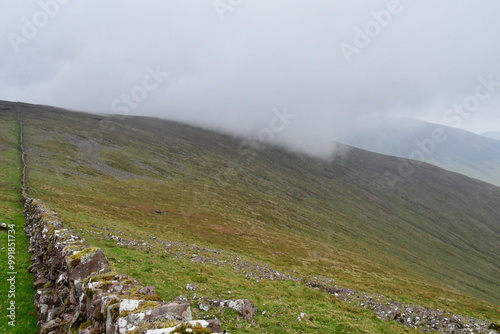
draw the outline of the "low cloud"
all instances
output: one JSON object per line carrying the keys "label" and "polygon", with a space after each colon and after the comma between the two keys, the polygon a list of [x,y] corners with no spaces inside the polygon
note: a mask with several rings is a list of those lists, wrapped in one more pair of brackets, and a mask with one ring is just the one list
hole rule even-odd
{"label": "low cloud", "polygon": [[[474,93],[480,76],[500,82],[500,70],[498,63],[500,32],[497,14],[500,10],[500,3],[491,1],[444,0],[439,2],[402,0],[350,2],[342,1],[207,1],[198,3],[162,1],[96,1],[43,0],[1,3],[0,44],[0,99],[40,103],[100,113],[125,113],[157,116],[247,136],[258,136],[275,116],[273,111],[285,108],[297,117],[273,138],[276,143],[320,155],[327,155],[335,148],[334,141],[341,140],[360,125],[395,115],[417,118],[445,124],[444,112]],[[467,118],[463,117],[460,128],[476,132],[499,130],[500,90],[490,96]],[[147,79],[148,69],[168,74],[160,82]],[[130,95],[133,105],[122,99]]]}

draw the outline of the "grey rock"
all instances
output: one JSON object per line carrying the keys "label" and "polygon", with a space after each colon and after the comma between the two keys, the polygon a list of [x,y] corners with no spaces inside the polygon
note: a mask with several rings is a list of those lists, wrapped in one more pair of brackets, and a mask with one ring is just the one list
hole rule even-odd
{"label": "grey rock", "polygon": [[148,287],[144,287],[140,289],[139,289],[138,293],[145,295],[155,295],[156,293],[156,288],[153,286],[146,286]]}
{"label": "grey rock", "polygon": [[237,299],[235,300],[212,301],[211,303],[213,306],[231,309],[235,311],[244,317],[247,321],[252,319],[256,312],[257,312],[257,308],[255,306],[250,300],[246,299]]}
{"label": "grey rock", "polygon": [[[77,260],[72,259],[68,258],[67,262],[68,266],[68,275],[71,280],[82,280],[87,277],[94,273],[102,273],[102,271],[110,271],[109,266],[109,262],[104,254],[101,249],[97,249],[89,253],[83,255]],[[85,253],[88,248],[81,251],[81,253]],[[78,252],[75,256],[78,256]]]}
{"label": "grey rock", "polygon": [[175,302],[183,304],[181,303],[188,303],[188,298],[186,296],[182,295],[179,296],[174,299]]}
{"label": "grey rock", "polygon": [[33,284],[34,289],[37,290],[43,288],[49,281],[43,278],[36,280]]}
{"label": "grey rock", "polygon": [[56,330],[60,327],[61,321],[60,319],[55,319],[48,322],[44,323],[40,326],[40,333],[43,334],[52,332],[56,332]]}
{"label": "grey rock", "polygon": [[212,319],[208,320],[205,320],[209,323],[208,324],[207,328],[213,332],[216,333],[222,332],[221,323],[218,319]]}
{"label": "grey rock", "polygon": [[205,312],[208,312],[210,310],[210,306],[202,303],[199,303],[198,305],[199,309]]}

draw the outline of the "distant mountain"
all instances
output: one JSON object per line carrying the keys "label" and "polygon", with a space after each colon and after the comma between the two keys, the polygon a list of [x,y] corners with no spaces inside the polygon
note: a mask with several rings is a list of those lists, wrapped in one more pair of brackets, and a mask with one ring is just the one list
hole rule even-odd
{"label": "distant mountain", "polygon": [[374,152],[405,158],[424,161],[448,170],[460,173],[495,185],[500,186],[500,141],[478,135],[462,130],[442,125],[434,124],[412,119],[396,118],[360,130],[345,142],[346,144]]}
{"label": "distant mountain", "polygon": [[489,132],[483,133],[482,136],[492,139],[499,140],[500,142],[500,131],[491,131]]}

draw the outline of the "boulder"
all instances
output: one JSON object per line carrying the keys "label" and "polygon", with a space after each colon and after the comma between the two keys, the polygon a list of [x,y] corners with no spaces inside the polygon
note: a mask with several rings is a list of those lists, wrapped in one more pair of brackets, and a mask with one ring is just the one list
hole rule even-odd
{"label": "boulder", "polygon": [[66,260],[68,268],[68,275],[71,280],[81,280],[86,278],[93,273],[104,273],[110,271],[109,267],[109,263],[107,259],[102,250],[97,248],[89,247],[67,258]]}

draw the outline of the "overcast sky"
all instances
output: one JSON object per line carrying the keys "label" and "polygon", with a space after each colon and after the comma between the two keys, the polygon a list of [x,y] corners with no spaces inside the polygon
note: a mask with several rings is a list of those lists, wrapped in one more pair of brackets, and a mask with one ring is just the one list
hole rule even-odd
{"label": "overcast sky", "polygon": [[340,138],[356,126],[394,115],[413,117],[457,127],[478,133],[500,130],[500,2],[496,0],[391,0],[387,1],[367,0],[216,0],[192,1],[150,0],[146,1],[43,0],[39,1],[2,1],[0,5],[0,99],[38,103],[100,113],[126,113],[157,116],[245,134],[271,135],[261,129],[271,129],[276,140],[285,140],[320,149],[334,138]]}

